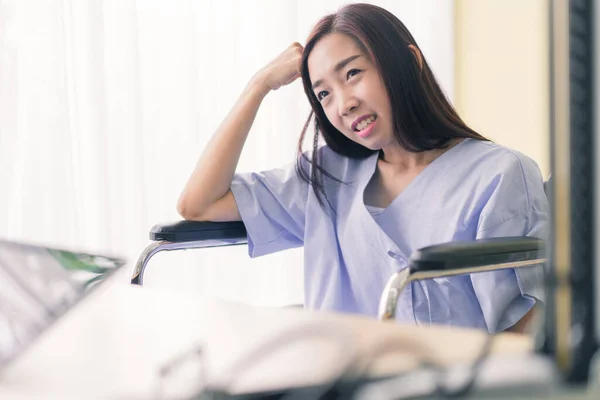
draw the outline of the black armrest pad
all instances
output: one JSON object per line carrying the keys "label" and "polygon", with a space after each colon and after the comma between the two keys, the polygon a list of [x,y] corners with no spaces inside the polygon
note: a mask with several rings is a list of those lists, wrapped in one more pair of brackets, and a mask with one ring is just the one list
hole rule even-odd
{"label": "black armrest pad", "polygon": [[234,239],[246,239],[247,233],[244,225],[242,221],[228,222],[203,222],[182,220],[174,223],[158,224],[153,227],[150,232],[150,239],[154,241],[168,241],[173,243],[194,241],[207,240]]}
{"label": "black armrest pad", "polygon": [[473,267],[494,264],[532,260],[545,257],[545,241],[536,238],[526,237],[507,237],[503,238],[483,239],[466,242],[453,242],[426,247],[416,251],[410,256],[410,267],[415,271],[426,271]]}

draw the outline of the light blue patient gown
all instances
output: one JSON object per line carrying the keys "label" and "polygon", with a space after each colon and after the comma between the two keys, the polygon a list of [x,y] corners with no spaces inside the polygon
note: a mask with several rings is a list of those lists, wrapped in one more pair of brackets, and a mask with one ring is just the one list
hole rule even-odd
{"label": "light blue patient gown", "polygon": [[[435,244],[495,237],[528,236],[546,239],[549,231],[549,208],[540,171],[535,162],[518,152],[491,142],[465,139],[433,161],[383,210],[368,208],[363,199],[364,189],[376,170],[378,153],[361,160],[340,156],[326,146],[320,148],[322,165],[327,171],[348,184],[338,184],[324,177],[328,197],[336,212],[320,206],[312,189],[297,176],[293,166],[256,173],[235,174],[231,188],[248,233],[249,255],[253,257],[304,245],[305,306],[309,308],[376,316],[380,297],[386,283],[392,274],[407,267],[409,257],[413,251]],[[485,329],[492,333],[506,329],[524,316],[538,300],[543,301],[543,267],[497,271],[415,282],[404,290],[398,304],[397,320],[402,323],[451,325]]]}

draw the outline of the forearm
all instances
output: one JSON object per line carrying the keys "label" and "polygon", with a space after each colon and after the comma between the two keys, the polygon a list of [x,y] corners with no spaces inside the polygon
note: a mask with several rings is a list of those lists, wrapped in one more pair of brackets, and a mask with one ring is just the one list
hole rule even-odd
{"label": "forearm", "polygon": [[178,211],[185,219],[193,219],[201,214],[212,204],[226,195],[229,189],[244,145],[247,137],[263,99],[269,91],[268,86],[258,79],[254,79],[249,84],[239,98],[236,103],[213,135],[196,165],[178,201]]}
{"label": "forearm", "polygon": [[520,333],[528,333],[531,327],[531,325],[536,315],[539,311],[540,306],[536,303],[531,309],[531,310],[524,315],[518,322],[506,330],[507,332]]}

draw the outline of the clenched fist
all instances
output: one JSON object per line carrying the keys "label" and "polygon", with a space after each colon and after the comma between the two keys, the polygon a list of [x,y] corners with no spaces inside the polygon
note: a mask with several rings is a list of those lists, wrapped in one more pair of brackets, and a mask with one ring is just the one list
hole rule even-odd
{"label": "clenched fist", "polygon": [[256,74],[256,78],[271,90],[276,90],[283,86],[288,85],[299,77],[300,77],[300,72],[303,49],[302,45],[296,42],[287,48],[274,59],[264,67]]}

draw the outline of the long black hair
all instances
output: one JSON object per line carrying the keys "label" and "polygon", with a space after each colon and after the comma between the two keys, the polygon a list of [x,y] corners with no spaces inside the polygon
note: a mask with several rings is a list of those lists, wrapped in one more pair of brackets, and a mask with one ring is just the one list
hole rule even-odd
{"label": "long black hair", "polygon": [[[336,182],[342,183],[322,167],[318,151],[320,135],[332,151],[347,157],[360,159],[368,157],[376,152],[353,141],[340,132],[331,124],[313,91],[308,68],[308,58],[316,44],[325,36],[332,33],[342,33],[353,39],[361,48],[365,49],[381,75],[390,100],[393,117],[394,134],[399,144],[408,151],[419,152],[446,147],[452,138],[487,139],[468,127],[461,119],[446,97],[422,54],[420,64],[408,45],[418,47],[415,40],[403,23],[390,12],[380,7],[368,4],[349,4],[339,9],[336,13],[325,16],[316,24],[309,36],[303,51],[301,71],[304,90],[309,100],[312,110],[303,128],[298,145],[296,171],[303,180],[311,185],[321,206],[326,202],[331,206],[325,191],[323,175]],[[314,117],[313,151],[310,159],[303,151],[303,145],[307,130]],[[309,172],[302,165],[303,160],[313,165]]]}

